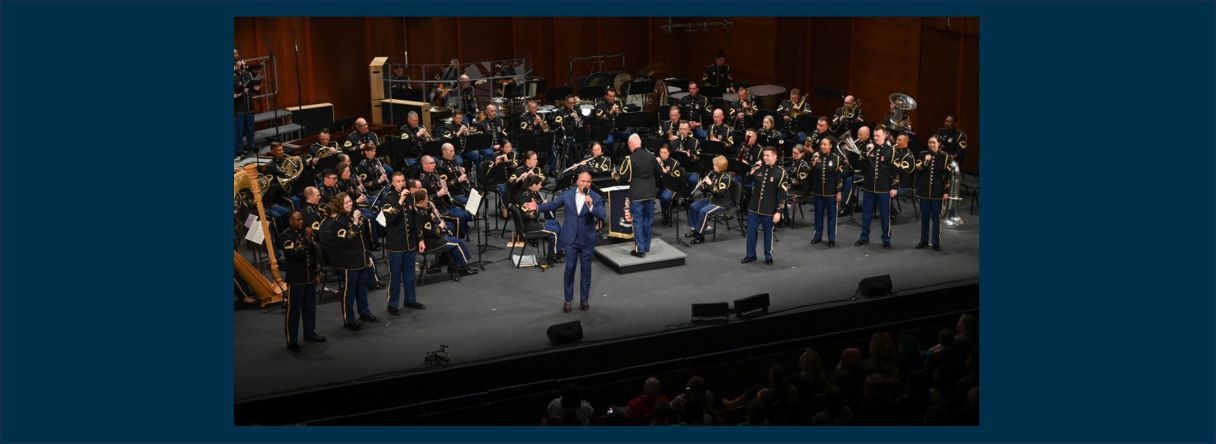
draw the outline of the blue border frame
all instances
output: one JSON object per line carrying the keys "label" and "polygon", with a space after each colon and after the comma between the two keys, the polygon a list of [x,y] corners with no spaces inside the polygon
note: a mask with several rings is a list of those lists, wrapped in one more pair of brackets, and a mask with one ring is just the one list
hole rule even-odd
{"label": "blue border frame", "polygon": [[[387,441],[910,441],[1213,441],[1214,262],[1212,145],[1215,7],[1209,2],[925,2],[865,1],[845,3],[699,1],[694,2],[534,2],[525,6],[528,14],[589,16],[632,11],[649,15],[905,15],[981,17],[981,124],[984,129],[985,218],[982,281],[984,336],[982,426],[977,428],[767,428],[658,429],[418,428],[236,428],[232,426],[232,326],[226,278],[230,270],[224,214],[231,201],[214,185],[228,164],[228,103],[205,91],[226,89],[225,65],[235,15],[515,15],[526,9],[504,3],[310,2],[3,2],[0,18],[3,59],[0,162],[2,275],[1,282],[0,441]],[[1047,108],[1057,113],[1051,120],[1034,117]]]}

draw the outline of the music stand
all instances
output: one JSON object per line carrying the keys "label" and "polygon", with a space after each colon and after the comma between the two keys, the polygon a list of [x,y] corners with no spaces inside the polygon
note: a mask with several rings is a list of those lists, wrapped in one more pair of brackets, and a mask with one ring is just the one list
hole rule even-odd
{"label": "music stand", "polygon": [[442,158],[442,145],[447,142],[440,140],[435,140],[424,143],[421,151],[423,155],[429,155],[436,159]]}
{"label": "music stand", "polygon": [[686,202],[691,194],[687,180],[682,176],[678,178],[667,175],[661,175],[661,182],[664,188],[671,191],[673,195],[671,204],[669,210],[675,214],[675,236],[677,244],[689,247],[682,239],[679,232],[680,220],[680,212],[677,208],[677,203]]}
{"label": "music stand", "polygon": [[725,89],[723,88],[705,85],[703,82],[698,82],[699,86],[700,94],[712,98],[716,98],[717,100],[721,100],[720,97],[725,93]]}
{"label": "music stand", "polygon": [[670,146],[670,141],[665,139],[655,138],[642,138],[642,147],[652,152],[657,156],[659,150],[661,146],[666,145]]}
{"label": "music stand", "polygon": [[582,86],[578,91],[580,98],[587,97],[596,97],[596,98],[604,96],[607,88],[604,86]]}
{"label": "music stand", "polygon": [[560,97],[563,101],[566,96],[573,95],[574,91],[572,87],[568,86],[562,86],[560,87],[556,87],[545,90],[545,97],[550,100],[558,100]]}
{"label": "music stand", "polygon": [[538,165],[545,165],[551,154],[550,152],[554,139],[552,133],[537,135],[525,135],[517,137],[517,145],[521,155],[530,150],[537,153],[538,157]]}
{"label": "music stand", "polygon": [[643,127],[653,127],[657,121],[657,117],[651,113],[643,111],[637,112],[624,112],[619,114],[616,120],[616,128],[621,129],[632,127],[634,128]]}
{"label": "music stand", "polygon": [[796,132],[799,131],[809,134],[813,132],[818,118],[807,113],[803,113],[793,120],[793,126]]}
{"label": "music stand", "polygon": [[340,163],[340,156],[334,154],[319,160],[318,161],[315,167],[315,171],[323,175],[329,172],[336,172],[337,165]]}
{"label": "music stand", "polygon": [[647,95],[653,92],[656,81],[652,79],[647,80],[636,80],[626,84],[626,91],[624,92],[625,96],[638,94]]}
{"label": "music stand", "polygon": [[393,167],[398,169],[405,164],[405,159],[418,157],[420,153],[415,151],[415,147],[397,138],[389,138],[377,149],[383,149],[388,153]]}

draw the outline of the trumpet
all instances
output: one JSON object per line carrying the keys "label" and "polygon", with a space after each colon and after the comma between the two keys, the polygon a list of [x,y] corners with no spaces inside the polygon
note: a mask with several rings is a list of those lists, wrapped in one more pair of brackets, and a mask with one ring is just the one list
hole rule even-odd
{"label": "trumpet", "polygon": [[420,128],[420,132],[422,132],[422,135],[418,138],[424,142],[431,142],[433,139],[430,133],[424,128]]}

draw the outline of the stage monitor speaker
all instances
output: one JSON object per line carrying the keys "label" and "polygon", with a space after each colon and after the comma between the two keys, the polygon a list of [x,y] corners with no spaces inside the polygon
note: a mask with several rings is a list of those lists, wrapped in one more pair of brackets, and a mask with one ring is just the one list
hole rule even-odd
{"label": "stage monitor speaker", "polygon": [[332,103],[318,103],[320,104],[305,105],[301,107],[292,107],[287,109],[292,113],[292,121],[304,127],[300,137],[305,137],[317,134],[323,128],[331,127],[334,122],[334,109]]}
{"label": "stage monitor speaker", "polygon": [[691,314],[692,322],[707,322],[724,321],[729,319],[730,311],[730,304],[726,302],[714,303],[692,304],[691,309]]}
{"label": "stage monitor speaker", "polygon": [[743,318],[744,313],[760,310],[767,315],[770,304],[769,293],[763,293],[740,299],[734,301],[734,312],[739,319]]}
{"label": "stage monitor speaker", "polygon": [[560,345],[572,343],[576,343],[582,340],[583,334],[580,321],[573,321],[549,326],[547,332],[549,342],[553,345]]}
{"label": "stage monitor speaker", "polygon": [[858,296],[863,296],[871,298],[875,298],[889,295],[892,290],[892,283],[890,275],[884,275],[865,278],[860,281],[856,292],[854,298]]}

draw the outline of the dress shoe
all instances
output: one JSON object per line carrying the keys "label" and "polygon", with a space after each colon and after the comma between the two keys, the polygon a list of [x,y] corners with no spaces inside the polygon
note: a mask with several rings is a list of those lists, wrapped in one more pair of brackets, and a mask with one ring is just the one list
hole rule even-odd
{"label": "dress shoe", "polygon": [[829,240],[827,244],[828,247],[831,248],[835,247],[835,241],[833,240]]}
{"label": "dress shoe", "polygon": [[700,244],[704,243],[705,240],[704,237],[695,237],[691,242],[691,244]]}
{"label": "dress shoe", "polygon": [[325,336],[317,335],[307,335],[304,337],[304,341],[307,342],[322,343],[327,342],[327,338]]}
{"label": "dress shoe", "polygon": [[460,273],[458,272],[449,272],[450,279],[455,282],[459,282],[460,280]]}
{"label": "dress shoe", "polygon": [[459,270],[459,274],[466,276],[470,275],[474,275],[478,273],[478,270],[475,269],[471,267],[466,267]]}
{"label": "dress shoe", "polygon": [[855,246],[862,246],[868,244],[868,241],[866,240],[857,240],[859,241],[855,242]]}
{"label": "dress shoe", "polygon": [[294,353],[298,353],[301,352],[301,347],[297,344],[293,343],[289,343],[287,346],[288,349]]}
{"label": "dress shoe", "polygon": [[635,257],[642,258],[646,257],[645,256],[645,253],[640,252],[636,251],[631,251],[631,253],[630,254]]}
{"label": "dress shoe", "polygon": [[400,311],[397,307],[389,306],[388,308],[387,306],[387,311],[391,314],[395,316],[399,316],[400,315]]}
{"label": "dress shoe", "polygon": [[933,245],[932,247],[934,251],[936,251],[940,252],[941,250],[941,249],[940,245]]}
{"label": "dress shoe", "polygon": [[886,249],[891,249],[891,244],[888,242],[884,242],[883,244],[883,248]]}
{"label": "dress shoe", "polygon": [[584,302],[580,304],[580,310],[584,311],[588,311],[590,307],[588,303]]}
{"label": "dress shoe", "polygon": [[917,249],[922,249],[928,246],[927,243],[922,242],[917,244],[916,244],[914,248]]}
{"label": "dress shoe", "polygon": [[378,323],[379,319],[373,315],[360,315],[359,319],[365,321],[373,323]]}
{"label": "dress shoe", "polygon": [[754,257],[745,257],[741,260],[741,264],[747,264],[745,263],[755,262],[757,259]]}
{"label": "dress shoe", "polygon": [[696,236],[696,232],[691,230],[684,234],[685,239],[686,238],[693,238]]}
{"label": "dress shoe", "polygon": [[386,288],[385,284],[384,284],[380,282],[377,282],[372,285],[368,286],[368,290],[379,290],[384,289]]}
{"label": "dress shoe", "polygon": [[772,265],[773,263],[773,259],[771,258],[766,258],[764,262],[765,262],[766,265]]}
{"label": "dress shoe", "polygon": [[409,303],[405,304],[405,306],[410,308],[417,309],[426,309],[426,305],[421,303]]}
{"label": "dress shoe", "polygon": [[563,312],[568,313],[572,312],[572,307],[570,302],[565,302],[563,306]]}
{"label": "dress shoe", "polygon": [[358,331],[363,329],[362,325],[357,323],[347,323],[349,324],[344,324],[344,328],[351,330]]}
{"label": "dress shoe", "polygon": [[822,241],[819,239],[812,239],[811,242],[812,245],[820,243]]}

